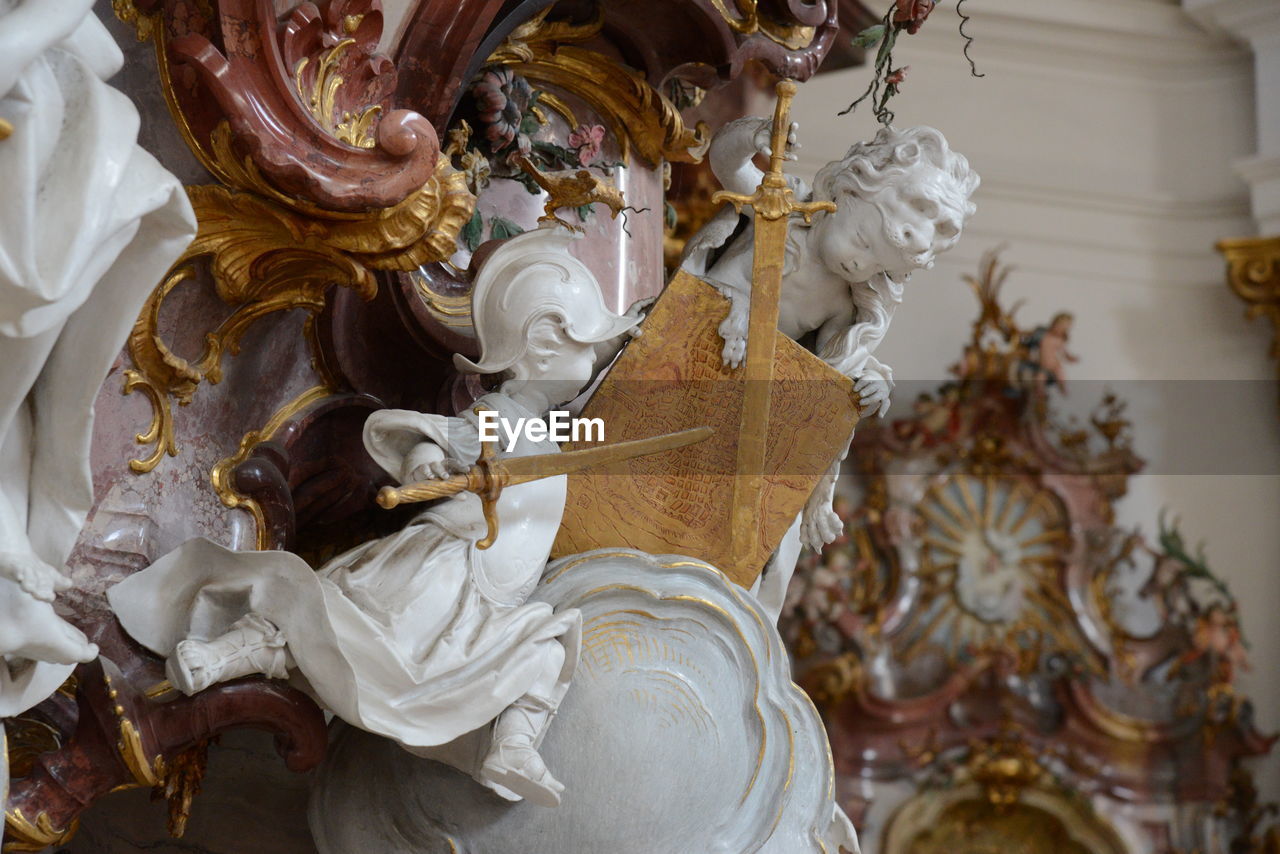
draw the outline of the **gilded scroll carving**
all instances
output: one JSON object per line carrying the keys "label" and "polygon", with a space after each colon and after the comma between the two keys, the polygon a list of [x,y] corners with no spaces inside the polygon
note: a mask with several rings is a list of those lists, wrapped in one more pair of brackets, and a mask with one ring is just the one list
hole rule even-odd
{"label": "gilded scroll carving", "polygon": [[258,501],[239,492],[234,485],[234,472],[239,465],[247,460],[255,448],[262,442],[272,439],[287,421],[331,393],[332,389],[326,385],[319,385],[305,391],[286,404],[274,414],[262,428],[250,431],[243,436],[236,453],[220,461],[214,467],[211,474],[212,484],[222,503],[229,508],[242,508],[251,513],[255,520],[257,533],[257,548],[262,549],[270,548],[274,545],[268,541],[268,527],[263,508]]}
{"label": "gilded scroll carving", "polygon": [[1232,291],[1247,304],[1248,318],[1267,317],[1271,322],[1274,333],[1269,355],[1274,359],[1280,359],[1280,237],[1246,238],[1222,240],[1216,246],[1228,261],[1227,282]]}
{"label": "gilded scroll carving", "polygon": [[[164,12],[145,14],[127,0],[117,0],[116,14],[138,28],[139,38],[155,38],[161,80],[178,125],[196,156],[224,185],[187,188],[200,225],[196,240],[150,296],[130,337],[128,350],[134,366],[125,374],[125,392],[142,392],[153,406],[152,422],[136,439],[152,450],[129,464],[135,472],[152,471],[165,454],[176,455],[172,402],[187,406],[201,382],[219,382],[225,353],[235,353],[242,335],[261,317],[291,308],[319,312],[329,285],[348,286],[369,300],[376,291],[375,270],[407,270],[448,257],[475,204],[464,179],[438,151],[433,132],[417,114],[388,109],[396,75],[389,59],[372,53],[382,28],[381,12],[371,0],[333,0],[320,9],[304,3],[278,26],[269,5],[243,0],[219,3],[226,54],[219,53],[205,37],[191,32],[174,39]],[[235,311],[207,334],[203,352],[192,362],[175,355],[158,331],[161,306],[175,288],[194,277],[200,260],[207,260],[217,296]],[[201,73],[226,113],[208,131],[210,116],[200,113],[172,63],[189,63]],[[291,72],[288,78],[270,77],[270,63],[254,62],[252,41]],[[289,143],[270,137],[280,125],[294,129]],[[231,37],[224,23],[236,15],[245,30]],[[264,110],[273,117],[270,132],[254,126]],[[412,165],[426,146],[434,153],[425,168]],[[201,10],[186,9],[192,27],[201,22]],[[226,76],[236,77],[238,85],[229,89]]]}
{"label": "gilded scroll carving", "polygon": [[[816,34],[816,27],[777,20],[760,8],[759,0],[733,0],[732,5],[736,8],[730,9],[725,0],[711,0],[712,5],[734,32],[744,36],[759,33],[790,50],[800,50],[810,45]],[[822,13],[814,23],[819,23],[825,16],[825,9]],[[805,5],[821,8],[823,3]]]}
{"label": "gilded scroll carving", "polygon": [[232,183],[209,161],[216,160],[210,144],[214,129],[226,121],[235,149],[249,159],[264,179],[286,197],[297,197],[327,210],[357,213],[396,205],[418,190],[433,174],[440,147],[432,125],[418,113],[392,107],[397,77],[392,60],[375,52],[384,19],[376,0],[332,0],[323,4],[301,3],[280,23],[270,0],[220,0],[213,4],[165,0],[154,13],[145,11],[129,0],[116,0],[116,15],[135,26],[140,38],[154,38],[162,84],[174,118],[198,158],[225,183]]}
{"label": "gilded scroll carving", "polygon": [[78,829],[79,821],[75,821],[66,828],[57,828],[46,814],[38,814],[34,821],[28,818],[21,808],[5,812],[4,836],[6,840],[3,848],[4,854],[17,854],[17,852],[41,852],[52,846],[61,844],[71,839]]}
{"label": "gilded scroll carving", "polygon": [[[304,309],[314,314],[324,306],[324,292],[333,284],[351,288],[369,300],[377,290],[374,269],[410,269],[451,252],[455,232],[466,221],[474,202],[460,175],[443,163],[426,186],[398,206],[358,219],[323,220],[298,214],[262,197],[215,186],[187,188],[200,225],[195,241],[147,301],[129,339],[128,348],[134,367],[126,372],[125,392],[143,391],[153,405],[152,424],[136,438],[140,444],[155,445],[150,454],[129,463],[135,472],[152,471],[165,454],[177,455],[170,398],[187,406],[201,381],[220,382],[224,354],[235,353],[243,335],[256,320],[281,310]],[[216,295],[236,310],[206,336],[205,351],[192,363],[178,356],[168,346],[159,332],[160,307],[172,291],[196,274],[195,260],[207,257]]]}
{"label": "gilded scroll carving", "polygon": [[593,21],[583,26],[545,20],[545,13],[515,31],[504,46],[491,57],[491,62],[509,67],[516,73],[537,84],[556,87],[582,98],[600,113],[622,145],[625,160],[633,147],[640,157],[653,166],[667,160],[679,162],[699,162],[708,140],[705,122],[688,129],[675,104],[668,97],[651,86],[642,74],[601,53],[577,46],[599,33],[604,20],[602,11]]}

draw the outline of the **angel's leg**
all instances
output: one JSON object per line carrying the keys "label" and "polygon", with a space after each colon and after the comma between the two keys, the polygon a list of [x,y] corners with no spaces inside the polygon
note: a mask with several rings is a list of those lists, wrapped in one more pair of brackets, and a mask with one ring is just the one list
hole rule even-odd
{"label": "angel's leg", "polygon": [[254,674],[280,679],[286,678],[291,663],[283,633],[271,622],[259,614],[250,613],[236,621],[226,633],[210,641],[188,639],[180,642],[166,664],[166,675],[173,686],[187,695],[194,694],[216,683]]}
{"label": "angel's leg", "polygon": [[540,674],[526,694],[517,700],[498,717],[494,726],[492,744],[480,771],[481,780],[505,797],[518,796],[542,806],[553,807],[559,805],[564,786],[550,774],[537,749],[538,745],[558,706],[558,700],[552,699],[563,692],[557,690],[565,663],[565,648],[556,638],[541,642],[547,644]]}

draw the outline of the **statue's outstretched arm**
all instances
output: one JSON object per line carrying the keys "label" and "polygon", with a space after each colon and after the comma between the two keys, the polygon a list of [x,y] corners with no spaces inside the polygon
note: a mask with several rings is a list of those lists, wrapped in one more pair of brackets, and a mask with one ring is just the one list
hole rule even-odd
{"label": "statue's outstretched arm", "polygon": [[[708,158],[713,173],[723,188],[731,192],[750,195],[759,185],[764,173],[754,164],[753,159],[757,154],[770,155],[772,118],[749,116],[728,123],[717,132],[713,139],[708,152]],[[791,151],[799,147],[796,138],[798,126],[794,121],[789,130],[787,160],[797,159]]]}

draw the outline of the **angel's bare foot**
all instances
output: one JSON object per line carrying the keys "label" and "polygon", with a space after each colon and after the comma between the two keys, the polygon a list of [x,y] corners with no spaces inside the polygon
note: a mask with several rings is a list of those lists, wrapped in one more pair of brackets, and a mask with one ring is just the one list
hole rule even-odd
{"label": "angel's bare foot", "polygon": [[96,645],[90,643],[84,634],[58,616],[50,603],[35,598],[18,589],[16,583],[5,579],[0,581],[0,657],[22,658],[59,664],[70,664],[92,660],[99,654]]}
{"label": "angel's bare foot", "polygon": [[41,601],[52,602],[58,592],[70,588],[70,580],[55,568],[31,554],[15,552],[2,552],[0,556],[0,577],[9,578],[18,584],[27,594]]}
{"label": "angel's bare foot", "polygon": [[227,633],[211,641],[189,639],[179,642],[166,663],[166,674],[171,684],[184,694],[193,695],[216,683],[253,674],[260,674],[273,678],[286,678],[288,671],[284,636],[272,623],[257,614],[249,614],[234,623]]}

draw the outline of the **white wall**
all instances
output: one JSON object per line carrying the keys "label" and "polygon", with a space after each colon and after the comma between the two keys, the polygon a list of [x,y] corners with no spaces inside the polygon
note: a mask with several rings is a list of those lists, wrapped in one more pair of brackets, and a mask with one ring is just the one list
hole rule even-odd
{"label": "white wall", "polygon": [[[1247,190],[1230,165],[1254,151],[1254,81],[1248,51],[1200,29],[1176,4],[1149,0],[968,0],[972,53],[984,78],[970,79],[952,2],[939,6],[919,34],[899,40],[896,62],[911,65],[903,92],[894,102],[898,125],[929,124],[938,127],[983,175],[976,214],[958,248],[912,282],[881,354],[900,380],[940,380],[959,353],[977,304],[959,276],[976,270],[979,255],[996,244],[1009,244],[1003,258],[1017,268],[1006,286],[1007,296],[1028,301],[1018,316],[1025,327],[1063,308],[1077,314],[1072,347],[1082,358],[1068,375],[1075,380],[1106,380],[1131,401],[1138,450],[1152,462],[1119,506],[1120,525],[1141,526],[1154,539],[1157,515],[1163,506],[1180,515],[1188,540],[1205,539],[1210,565],[1227,580],[1242,605],[1254,669],[1241,680],[1265,733],[1280,728],[1280,632],[1273,617],[1280,605],[1280,414],[1274,384],[1276,366],[1268,358],[1269,324],[1244,320],[1242,304],[1227,290],[1216,239],[1254,233]],[[866,85],[869,71],[858,69],[817,78],[802,88],[795,108],[803,145],[796,171],[806,175],[876,129],[869,111],[835,117]],[[1280,758],[1271,757],[1262,770],[1265,796],[1280,798]],[[1074,383],[1071,402],[1087,410],[1102,392],[1101,383]]]}

